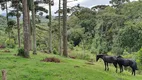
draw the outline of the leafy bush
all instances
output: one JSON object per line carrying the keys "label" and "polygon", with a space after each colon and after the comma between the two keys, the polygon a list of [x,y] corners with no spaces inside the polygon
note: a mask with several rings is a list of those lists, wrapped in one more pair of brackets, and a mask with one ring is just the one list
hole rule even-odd
{"label": "leafy bush", "polygon": [[58,52],[56,48],[53,49],[53,54],[58,54]]}
{"label": "leafy bush", "polygon": [[15,46],[14,39],[7,39],[5,42],[6,46],[9,48],[14,48]]}
{"label": "leafy bush", "polygon": [[24,52],[24,48],[19,48],[18,50],[18,54],[16,55],[24,57],[25,56]]}

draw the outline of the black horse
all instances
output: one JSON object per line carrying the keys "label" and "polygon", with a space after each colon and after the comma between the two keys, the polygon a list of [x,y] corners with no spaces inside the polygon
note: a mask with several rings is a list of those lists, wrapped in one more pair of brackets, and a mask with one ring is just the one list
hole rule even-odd
{"label": "black horse", "polygon": [[135,70],[138,70],[137,65],[137,63],[133,60],[128,59],[124,59],[122,56],[118,56],[117,58],[117,62],[120,68],[120,73],[123,72],[123,66],[126,67],[130,66],[132,69],[132,75],[136,76],[135,75]]}
{"label": "black horse", "polygon": [[[117,57],[115,56],[109,56],[105,54],[98,54],[100,55],[96,55],[96,61],[100,60],[99,59],[99,58],[103,59],[105,66],[105,71],[108,70],[109,70],[108,63],[113,63],[114,67],[115,65],[116,71],[117,73]],[[106,70],[106,68],[107,68],[107,69]]]}

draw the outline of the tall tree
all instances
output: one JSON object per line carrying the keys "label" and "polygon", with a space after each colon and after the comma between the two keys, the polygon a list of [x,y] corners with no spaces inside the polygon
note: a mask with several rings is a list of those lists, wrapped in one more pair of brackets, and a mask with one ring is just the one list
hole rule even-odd
{"label": "tall tree", "polygon": [[34,0],[32,0],[32,28],[33,32],[32,30],[33,34],[33,54],[37,54],[36,51],[36,31],[35,27],[36,29],[35,24],[35,9]]}
{"label": "tall tree", "polygon": [[67,0],[63,0],[63,55],[66,57],[68,57],[67,46]]}
{"label": "tall tree", "polygon": [[52,17],[51,12],[51,0],[49,0],[49,26],[48,24],[49,28],[49,52],[52,53],[52,33],[51,20],[51,15]]}
{"label": "tall tree", "polygon": [[6,1],[6,13],[7,23],[8,25],[8,9],[7,0]]}
{"label": "tall tree", "polygon": [[28,23],[28,19],[27,6],[27,0],[22,0],[23,8],[23,26],[24,40],[24,56],[27,58],[31,57],[29,55],[29,31],[28,27],[29,29]]}
{"label": "tall tree", "polygon": [[28,19],[28,25],[29,29],[28,27],[29,31],[29,50],[33,49],[32,48],[32,44],[31,35],[32,35],[31,28],[30,16],[31,18],[30,14],[31,6],[31,0],[28,0],[27,3],[27,7]]}
{"label": "tall tree", "polygon": [[13,7],[17,10],[14,10],[9,13],[10,15],[8,16],[16,16],[17,20],[17,26],[18,40],[18,47],[20,48],[21,47],[20,34],[20,19],[19,19],[21,15],[19,12],[20,10],[19,11],[20,6],[19,2],[20,4],[19,0],[12,0],[12,7]]}
{"label": "tall tree", "polygon": [[[17,20],[17,28],[18,32],[17,30],[18,34],[18,45],[20,49],[21,45],[20,34],[20,21],[19,17],[20,19],[19,7],[19,2],[17,2],[17,16],[16,14]],[[17,1],[18,1],[19,0],[17,0]]]}
{"label": "tall tree", "polygon": [[60,16],[61,12],[60,14],[61,8],[61,0],[59,0],[59,9],[58,14],[59,26],[59,51],[61,56],[62,54],[62,33],[61,20],[61,14]]}

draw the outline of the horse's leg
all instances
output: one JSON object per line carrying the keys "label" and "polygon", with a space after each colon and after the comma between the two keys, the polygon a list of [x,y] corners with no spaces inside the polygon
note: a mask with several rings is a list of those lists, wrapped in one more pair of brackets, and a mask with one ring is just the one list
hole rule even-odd
{"label": "horse's leg", "polygon": [[122,73],[123,71],[123,66],[121,65],[122,72],[121,70]]}
{"label": "horse's leg", "polygon": [[132,70],[132,76],[133,74],[133,68]]}
{"label": "horse's leg", "polygon": [[109,67],[107,62],[107,71],[109,71]]}
{"label": "horse's leg", "polygon": [[133,71],[135,77],[135,68]]}
{"label": "horse's leg", "polygon": [[104,60],[105,70],[106,72],[106,62]]}
{"label": "horse's leg", "polygon": [[134,71],[132,67],[132,76],[134,73]]}
{"label": "horse's leg", "polygon": [[120,73],[123,72],[123,66],[122,65],[118,65],[120,66]]}
{"label": "horse's leg", "polygon": [[117,63],[113,63],[113,65],[114,65],[116,69],[116,74],[117,72]]}
{"label": "horse's leg", "polygon": [[121,65],[119,63],[120,72],[121,74]]}
{"label": "horse's leg", "polygon": [[132,68],[132,75],[136,76],[135,75],[135,70],[136,69]]}

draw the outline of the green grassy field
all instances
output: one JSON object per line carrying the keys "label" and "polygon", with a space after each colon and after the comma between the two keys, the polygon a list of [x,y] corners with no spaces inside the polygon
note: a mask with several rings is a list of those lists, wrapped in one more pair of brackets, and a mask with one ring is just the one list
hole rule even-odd
{"label": "green grassy field", "polygon": [[[27,59],[19,57],[12,55],[17,53],[16,50],[11,50],[10,54],[2,51],[4,50],[0,50],[0,70],[5,69],[7,70],[7,76],[8,80],[142,80],[142,76],[140,75],[133,76],[132,77],[131,72],[123,71],[125,72],[121,74],[119,73],[115,73],[115,69],[112,65],[110,68],[110,71],[104,71],[104,66],[102,62],[94,62],[94,65],[90,65],[85,63],[88,62],[84,60],[72,59],[66,58],[55,55],[50,54],[40,53],[38,51],[38,55],[32,55],[31,53],[31,58],[29,59]],[[47,57],[55,57],[60,59],[61,61],[61,63],[42,62],[40,60]],[[0,77],[1,79],[2,75],[0,72]],[[76,66],[78,67],[75,67]]]}

